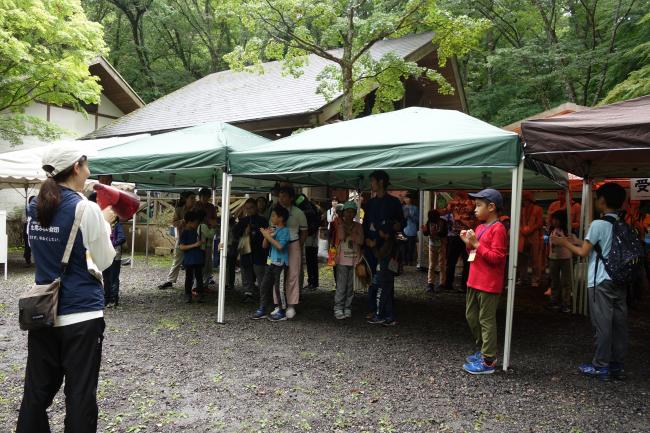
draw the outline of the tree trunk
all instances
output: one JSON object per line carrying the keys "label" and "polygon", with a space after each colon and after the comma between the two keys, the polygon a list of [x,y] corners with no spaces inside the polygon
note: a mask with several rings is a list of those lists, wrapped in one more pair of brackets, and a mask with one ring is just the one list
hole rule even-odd
{"label": "tree trunk", "polygon": [[146,85],[152,89],[156,87],[155,82],[149,60],[146,50],[144,38],[144,33],[142,27],[142,18],[147,11],[151,3],[150,1],[142,3],[134,4],[124,0],[110,0],[110,2],[123,12],[130,24],[133,40],[135,46],[136,54],[140,63],[142,73],[145,77]]}
{"label": "tree trunk", "polygon": [[353,90],[354,84],[352,76],[352,65],[345,64],[347,65],[341,65],[342,70],[343,86],[342,106],[341,113],[343,120],[350,120],[354,117],[353,108]]}
{"label": "tree trunk", "polygon": [[617,4],[615,15],[613,22],[611,34],[607,51],[605,57],[597,90],[593,98],[592,104],[595,105],[601,97],[609,68],[609,62],[611,55],[614,51],[618,30],[620,26],[628,16],[636,0],[631,1],[627,10],[621,16],[622,0],[619,0]]}
{"label": "tree trunk", "polygon": [[343,92],[342,108],[341,113],[343,120],[349,120],[354,117],[353,110],[354,95],[353,92],[354,87],[353,74],[352,51],[354,36],[354,23],[355,7],[352,0],[348,3],[347,26],[347,31],[345,37],[342,62],[340,64],[342,76]]}
{"label": "tree trunk", "polygon": [[[559,41],[555,30],[554,21],[554,17],[557,12],[555,10],[556,6],[555,2],[552,2],[552,8],[550,17],[548,16],[544,7],[539,0],[530,0],[536,8],[537,8],[542,19],[546,35],[550,46],[557,49],[559,45]],[[577,100],[577,92],[574,84],[565,72],[562,72],[561,74],[564,82],[565,94],[568,100],[575,103]],[[565,69],[568,65],[568,61],[564,58],[560,58],[557,62],[559,67]]]}

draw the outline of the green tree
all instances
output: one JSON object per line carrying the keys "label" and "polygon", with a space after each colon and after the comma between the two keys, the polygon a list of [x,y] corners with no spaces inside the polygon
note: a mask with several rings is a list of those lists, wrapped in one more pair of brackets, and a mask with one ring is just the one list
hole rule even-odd
{"label": "green tree", "polygon": [[609,92],[602,103],[613,103],[650,94],[650,12],[641,18],[631,30],[631,35],[626,39],[629,43],[622,55],[617,65],[621,70],[617,72],[622,75],[629,71],[629,75],[624,80],[615,85]]}
{"label": "green tree", "polygon": [[637,80],[635,87],[641,86],[642,66],[647,64],[647,57],[641,56],[640,46],[648,40],[647,25],[637,25],[649,8],[649,0],[442,0],[453,11],[474,10],[474,16],[489,19],[493,25],[477,49],[472,51],[463,60],[463,72],[468,84],[468,97],[471,113],[487,121],[504,125],[568,101],[588,106],[598,104],[612,88],[623,81],[632,72],[638,70],[630,79]]}
{"label": "green tree", "polygon": [[108,58],[145,101],[150,102],[206,75],[228,68],[222,56],[232,50],[233,46],[242,42],[242,25],[237,12],[238,0],[82,0],[84,7],[91,18],[101,23],[105,29],[106,40],[112,50]]}
{"label": "green tree", "polygon": [[319,90],[329,101],[342,93],[341,115],[345,119],[351,119],[361,110],[364,96],[375,90],[374,112],[392,110],[394,102],[401,99],[404,93],[403,80],[408,77],[424,76],[437,83],[441,93],[452,93],[453,88],[438,71],[402,59],[391,53],[375,59],[370,54],[370,49],[378,42],[387,38],[397,38],[413,32],[431,30],[435,32],[432,42],[437,45],[441,67],[452,55],[465,55],[488,26],[487,20],[469,18],[463,15],[454,16],[439,8],[433,0],[323,0],[316,2],[312,0],[241,0],[240,7],[243,24],[248,31],[255,35],[244,45],[240,45],[224,57],[232,69],[262,72],[261,63],[266,60],[281,60],[286,72],[298,78],[310,55],[315,55],[330,61],[319,76]]}
{"label": "green tree", "polygon": [[24,135],[34,135],[45,140],[57,138],[63,131],[42,119],[24,114],[25,109],[33,100],[58,105],[68,105],[85,114],[82,103],[95,104],[99,102],[101,87],[90,73],[88,67],[92,59],[106,51],[101,25],[88,20],[78,0],[0,0],[0,138],[19,145]]}

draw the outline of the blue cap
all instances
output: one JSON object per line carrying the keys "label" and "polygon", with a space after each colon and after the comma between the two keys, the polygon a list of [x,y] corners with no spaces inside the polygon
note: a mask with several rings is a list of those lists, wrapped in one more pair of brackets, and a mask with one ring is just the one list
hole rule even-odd
{"label": "blue cap", "polygon": [[481,191],[477,193],[471,193],[467,195],[470,197],[476,199],[483,199],[495,204],[498,210],[503,209],[503,200],[502,196],[500,192],[494,189],[489,188]]}

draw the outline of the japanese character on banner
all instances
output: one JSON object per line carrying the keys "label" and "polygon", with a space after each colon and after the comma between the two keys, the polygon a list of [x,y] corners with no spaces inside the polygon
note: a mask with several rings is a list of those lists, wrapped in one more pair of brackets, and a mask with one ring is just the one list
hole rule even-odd
{"label": "japanese character on banner", "polygon": [[631,200],[643,200],[650,199],[650,178],[634,178],[630,180]]}

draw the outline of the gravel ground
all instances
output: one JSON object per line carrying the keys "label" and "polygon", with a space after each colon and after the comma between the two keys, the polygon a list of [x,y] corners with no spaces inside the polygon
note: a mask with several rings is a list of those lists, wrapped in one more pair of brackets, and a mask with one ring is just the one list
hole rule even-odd
{"label": "gravel ground", "polygon": [[[320,289],[305,295],[295,320],[275,323],[247,319],[255,306],[243,303],[235,292],[226,301],[226,325],[216,325],[214,297],[208,303],[187,305],[182,300],[180,287],[160,292],[155,287],[166,275],[168,262],[158,259],[147,268],[141,261],[134,269],[123,268],[120,308],[106,311],[107,326],[98,396],[100,411],[99,432],[495,432],[650,432],[650,323],[648,302],[630,313],[631,341],[627,381],[604,383],[580,377],[575,366],[590,359],[592,351],[591,329],[586,318],[547,312],[541,306],[544,300],[524,289],[518,291],[511,371],[476,378],[460,370],[464,356],[472,351],[471,340],[464,318],[464,297],[458,293],[444,293],[434,298],[422,292],[426,276],[413,270],[396,280],[398,326],[389,329],[365,323],[363,293],[355,298],[353,319],[341,322],[332,318],[331,270],[322,268]],[[15,256],[9,281],[0,281],[0,432],[13,432],[21,399],[26,352],[26,335],[17,327],[17,295],[33,279],[32,269],[23,269]],[[60,391],[50,412],[53,432],[63,431],[64,395]],[[499,319],[501,333],[504,324],[502,307]]]}

